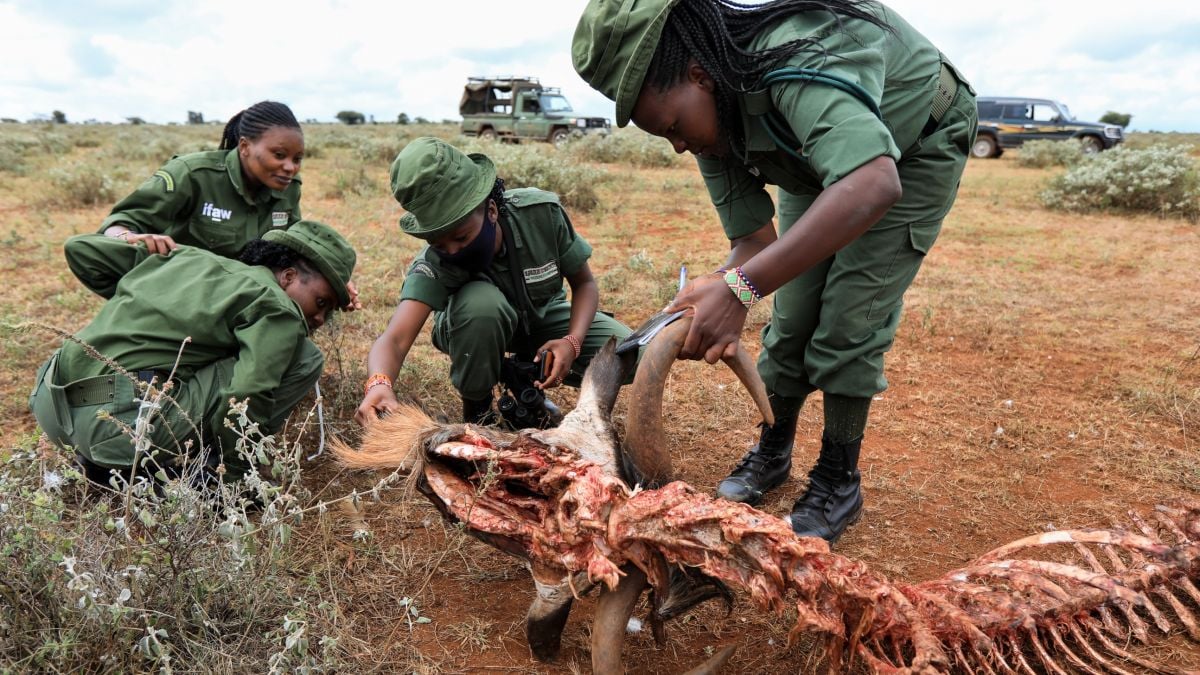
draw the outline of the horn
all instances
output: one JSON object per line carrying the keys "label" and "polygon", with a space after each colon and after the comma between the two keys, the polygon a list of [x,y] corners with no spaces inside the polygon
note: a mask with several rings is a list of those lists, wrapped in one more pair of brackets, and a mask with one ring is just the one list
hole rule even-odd
{"label": "horn", "polygon": [[[673,479],[673,469],[662,424],[662,396],[669,371],[678,356],[692,323],[692,317],[684,317],[665,327],[646,348],[637,369],[628,408],[624,449],[627,458],[646,483],[651,486],[661,485]],[[752,397],[767,424],[775,423],[764,384],[758,374],[753,360],[745,350],[739,348],[733,357],[725,360]]]}
{"label": "horn", "polygon": [[592,630],[592,669],[594,675],[622,675],[625,671],[622,662],[621,654],[627,623],[647,583],[644,571],[629,563],[621,569],[626,573],[619,581],[615,589],[610,590],[602,586],[595,612]]}

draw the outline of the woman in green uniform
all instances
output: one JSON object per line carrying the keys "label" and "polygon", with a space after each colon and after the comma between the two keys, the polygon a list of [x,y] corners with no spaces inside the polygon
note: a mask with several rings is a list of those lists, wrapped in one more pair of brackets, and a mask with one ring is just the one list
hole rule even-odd
{"label": "woman in green uniform", "polygon": [[[631,122],[694,155],[732,249],[724,267],[687,285],[668,309],[692,307],[696,317],[681,355],[710,362],[737,349],[749,306],[774,292],[772,318],[764,329],[759,369],[771,395],[776,421],[717,489],[721,497],[753,504],[788,477],[798,412],[809,393],[823,391],[824,429],[821,449],[806,490],[794,506],[789,520],[796,533],[835,541],[862,513],[858,459],[872,397],[886,388],[882,357],[892,344],[905,294],[954,200],[977,123],[973,90],[930,42],[885,5],[867,0],[777,0],[748,6],[723,0],[590,0],[579,23],[572,47],[575,68],[591,86],[615,101],[618,125]],[[777,211],[765,186],[778,186],[778,234],[773,219]]]}
{"label": "woman in green uniform", "polygon": [[[598,288],[587,262],[593,249],[574,229],[555,194],[532,188],[506,189],[489,158],[481,154],[467,155],[438,139],[425,137],[414,140],[401,151],[391,167],[391,185],[395,198],[407,212],[399,222],[403,232],[429,242],[411,263],[401,291],[401,300],[384,333],[374,342],[368,357],[369,378],[355,418],[362,425],[398,406],[392,384],[425,321],[434,312],[433,345],[451,357],[451,383],[462,395],[464,421],[489,422],[492,418],[493,390],[501,378],[502,359],[506,351],[541,362],[540,354],[552,354],[550,373],[534,385],[543,389],[566,383],[576,385],[589,359],[611,337],[624,338],[630,330],[598,310]],[[564,278],[572,289],[569,303],[563,292]]]}
{"label": "woman in green uniform", "polygon": [[[109,470],[145,472],[126,428],[136,428],[139,417],[152,416],[149,438],[159,467],[169,463],[191,445],[194,459],[203,447],[212,466],[223,459],[227,476],[236,477],[250,467],[237,455],[238,431],[225,426],[230,400],[249,401],[245,416],[265,434],[275,433],[322,373],[323,355],[306,336],[323,325],[330,312],[349,303],[347,287],[357,257],[348,243],[332,227],[302,220],[288,229],[271,230],[245,247],[240,262],[183,244],[165,256],[97,234],[75,236],[66,243],[67,250],[106,264],[94,266],[95,291],[110,298],[91,322],[63,345],[39,370],[30,404],[39,425],[54,443],[73,448],[89,477],[106,485]],[[154,382],[160,389],[171,375],[174,382],[168,393],[176,403],[153,400],[139,383]],[[88,351],[120,366],[127,376]]]}
{"label": "woman in green uniform", "polygon": [[101,233],[134,243],[143,243],[151,253],[164,253],[182,244],[203,248],[234,259],[245,245],[274,228],[285,228],[300,220],[301,183],[298,176],[304,152],[304,138],[300,125],[286,104],[263,100],[236,114],[226,125],[218,150],[175,156],[135,191],[116,204],[101,226]]}

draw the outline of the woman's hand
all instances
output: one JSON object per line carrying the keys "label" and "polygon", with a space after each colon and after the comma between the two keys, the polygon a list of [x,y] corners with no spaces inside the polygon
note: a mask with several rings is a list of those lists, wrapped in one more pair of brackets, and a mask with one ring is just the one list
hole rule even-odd
{"label": "woman's hand", "polygon": [[381,385],[371,386],[354,414],[354,419],[360,426],[367,427],[381,415],[396,411],[400,407],[391,386]]}
{"label": "woman's hand", "polygon": [[152,233],[142,234],[127,230],[110,236],[121,239],[132,245],[143,243],[146,247],[149,253],[154,254],[168,255],[179,247],[171,236]]}
{"label": "woman's hand", "polygon": [[353,281],[349,281],[345,286],[350,297],[350,300],[348,304],[342,308],[342,311],[350,312],[349,311],[361,310],[364,307],[359,299],[359,294]]}
{"label": "woman's hand", "polygon": [[747,309],[730,290],[722,273],[713,273],[696,279],[686,285],[664,311],[671,312],[691,308],[694,320],[680,352],[680,359],[702,359],[712,364],[724,357],[732,357],[736,354],[740,338],[748,313]]}
{"label": "woman's hand", "polygon": [[549,359],[551,369],[547,377],[542,381],[533,383],[535,387],[543,390],[560,386],[565,376],[569,373],[576,358],[574,348],[571,342],[564,338],[548,341],[539,348],[535,363],[542,363],[543,359]]}

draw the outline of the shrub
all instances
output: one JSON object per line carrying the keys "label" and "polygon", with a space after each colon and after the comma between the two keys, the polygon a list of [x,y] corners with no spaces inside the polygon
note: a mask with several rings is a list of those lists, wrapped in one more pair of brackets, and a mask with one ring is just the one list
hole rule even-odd
{"label": "shrub", "polygon": [[367,137],[360,140],[356,148],[356,155],[366,163],[381,163],[390,165],[402,149],[409,142],[409,138],[404,132],[395,135],[382,138],[372,137]]}
{"label": "shrub", "polygon": [[1041,196],[1042,201],[1051,208],[1073,211],[1114,210],[1154,213],[1163,216],[1181,216],[1195,221],[1200,218],[1200,168],[1190,154],[1191,148],[1187,146],[1154,146],[1144,149],[1117,148],[1095,156],[1055,178]]}
{"label": "shrub", "polygon": [[[180,478],[152,481],[112,477],[112,491],[89,485],[65,455],[29,442],[0,462],[0,551],[8,571],[0,585],[0,670],[18,663],[18,670],[57,672],[173,672],[172,666],[224,672],[345,672],[336,638],[327,632],[335,627],[336,610],[312,589],[322,587],[312,579],[296,578],[304,548],[290,545],[292,531],[306,516],[323,513],[331,502],[300,508],[308,493],[299,485],[301,447],[255,432],[242,405],[234,407],[231,423],[242,432],[239,450],[244,459],[270,472],[271,482],[253,472],[237,483],[201,481],[203,461],[185,461]],[[126,430],[136,447],[145,426]],[[398,475],[376,485],[378,490],[397,480]],[[141,473],[162,473],[148,463]],[[342,498],[357,504],[357,493]],[[261,511],[253,515],[252,498]]]}
{"label": "shrub", "polygon": [[678,161],[678,156],[667,142],[640,131],[621,131],[605,136],[591,134],[571,139],[566,147],[567,153],[580,160],[602,163],[620,163],[642,168],[658,168],[675,166]]}
{"label": "shrub", "polygon": [[0,139],[0,172],[6,172],[18,175],[23,175],[27,168],[26,161],[30,148],[36,144],[31,141],[20,137],[5,137]]}
{"label": "shrub", "polygon": [[336,168],[333,173],[333,184],[326,192],[326,198],[343,199],[350,195],[365,196],[376,194],[379,188],[374,177],[376,171],[368,175],[365,167],[358,162],[352,168],[340,167]]}
{"label": "shrub", "polygon": [[595,185],[607,176],[604,170],[575,163],[565,162],[554,147],[548,144],[513,145],[474,140],[463,144],[460,148],[465,152],[480,152],[489,156],[496,165],[498,176],[504,179],[508,187],[534,187],[557,193],[564,206],[587,212],[600,204]]}
{"label": "shrub", "polygon": [[93,162],[76,162],[49,170],[50,189],[48,199],[52,203],[66,208],[91,206],[113,202],[117,196],[116,182],[110,174],[104,171]]}
{"label": "shrub", "polygon": [[1017,154],[1017,163],[1022,167],[1044,168],[1055,166],[1072,166],[1087,156],[1082,153],[1082,144],[1072,141],[1061,141],[1038,140],[1024,143]]}

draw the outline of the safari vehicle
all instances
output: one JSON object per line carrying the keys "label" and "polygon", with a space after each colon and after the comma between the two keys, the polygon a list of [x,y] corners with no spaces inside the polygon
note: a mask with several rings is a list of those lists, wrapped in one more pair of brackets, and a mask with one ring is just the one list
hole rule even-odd
{"label": "safari vehicle", "polygon": [[577,116],[558,88],[543,87],[536,77],[470,77],[464,89],[459,109],[463,119],[462,130],[463,135],[510,140],[522,140],[526,139],[546,141],[559,145],[573,135],[611,133],[611,123],[607,118]]}
{"label": "safari vehicle", "polygon": [[1015,148],[1030,140],[1074,140],[1081,143],[1085,153],[1092,154],[1112,147],[1124,140],[1122,127],[1115,125],[1075,120],[1066,105],[1054,100],[1019,97],[979,97],[977,101],[979,122],[977,136],[972,148],[972,156],[980,158],[999,157],[1005,148]]}

